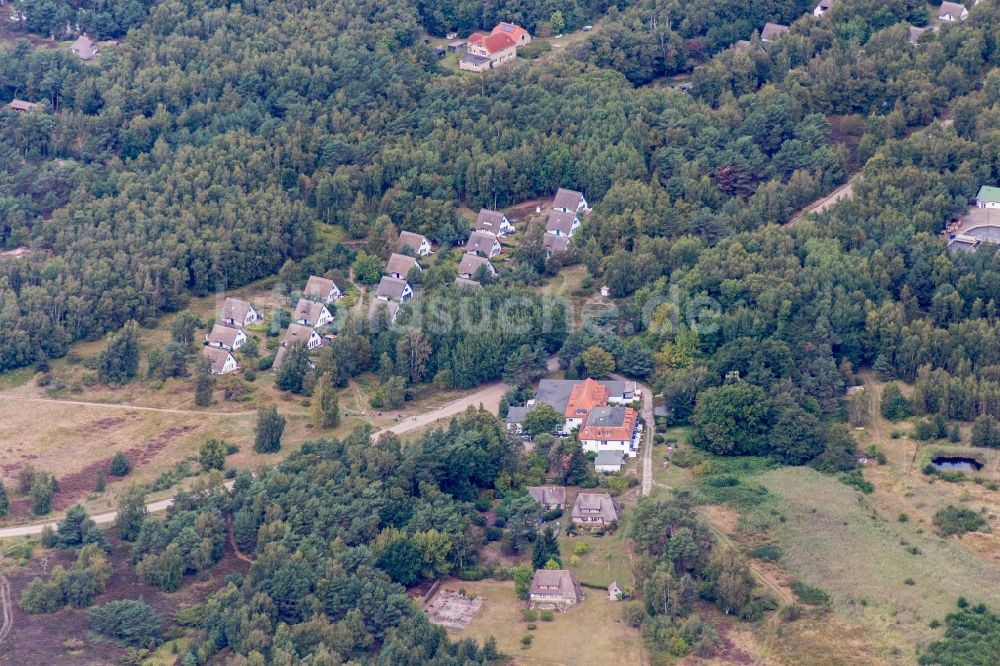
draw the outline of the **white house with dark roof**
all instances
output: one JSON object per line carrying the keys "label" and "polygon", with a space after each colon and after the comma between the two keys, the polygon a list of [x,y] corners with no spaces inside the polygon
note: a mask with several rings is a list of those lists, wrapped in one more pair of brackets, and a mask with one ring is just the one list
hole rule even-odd
{"label": "white house with dark roof", "polygon": [[597,456],[594,461],[595,471],[601,473],[616,473],[621,471],[625,458],[624,454],[616,450],[603,450],[598,452]]}
{"label": "white house with dark roof", "polygon": [[99,55],[99,48],[97,44],[84,33],[74,41],[70,48],[72,53],[82,60],[87,61],[94,59]]}
{"label": "white house with dark roof", "polygon": [[762,30],[760,37],[762,42],[772,42],[785,34],[789,31],[789,27],[787,26],[770,22],[766,22]]}
{"label": "white house with dark roof", "polygon": [[563,188],[558,188],[552,204],[552,210],[564,213],[585,214],[591,211],[582,193],[580,192]]}
{"label": "white house with dark roof", "polygon": [[263,317],[257,312],[249,302],[234,298],[228,297],[224,302],[221,310],[220,321],[224,323],[241,327],[262,321]]}
{"label": "white house with dark roof", "polygon": [[391,277],[405,280],[414,268],[422,272],[422,268],[415,258],[405,255],[397,253],[393,253],[388,260],[384,273]]}
{"label": "white house with dark roof", "polygon": [[387,276],[383,276],[377,288],[375,295],[377,299],[401,302],[409,301],[413,296],[413,291],[409,284],[405,280]]}
{"label": "white house with dark roof", "polygon": [[211,375],[223,375],[238,371],[241,368],[235,358],[230,351],[218,347],[206,345],[202,347],[202,354],[209,362]]}
{"label": "white house with dark roof", "polygon": [[553,210],[549,212],[546,227],[546,234],[557,236],[572,237],[581,224],[580,220],[576,213],[568,213]]}
{"label": "white house with dark roof", "polygon": [[938,19],[942,21],[949,22],[963,21],[968,18],[969,12],[965,5],[958,3],[945,1],[941,3],[938,13]]}
{"label": "white house with dark roof", "polygon": [[376,298],[371,301],[368,314],[370,323],[375,323],[383,312],[386,320],[390,324],[395,323],[399,308],[399,303],[394,301]]}
{"label": "white house with dark roof", "polygon": [[502,252],[502,247],[496,235],[487,232],[473,231],[470,236],[465,247],[465,252],[471,254],[482,256],[488,258],[493,258]]}
{"label": "white house with dark roof", "polygon": [[333,280],[316,276],[310,276],[303,291],[303,296],[309,299],[321,301],[325,303],[331,303],[344,297],[343,293]]}
{"label": "white house with dark roof", "polygon": [[813,15],[817,18],[821,17],[829,11],[833,4],[835,0],[821,0],[816,6],[813,11]]}
{"label": "white house with dark roof", "polygon": [[285,347],[295,343],[304,343],[310,351],[322,345],[322,339],[319,334],[313,327],[293,322],[289,326],[283,339],[282,343]]}
{"label": "white house with dark roof", "polygon": [[216,322],[210,332],[205,336],[205,344],[211,346],[229,350],[237,350],[246,343],[247,337],[242,328],[218,322]]}
{"label": "white house with dark roof", "polygon": [[514,232],[514,227],[506,215],[499,211],[494,211],[482,208],[479,213],[474,228],[475,231],[501,236],[505,236]]}
{"label": "white house with dark roof", "polygon": [[554,255],[568,251],[570,240],[570,236],[564,236],[547,233],[543,235],[543,244],[546,254],[546,258],[550,258]]}
{"label": "white house with dark roof", "polygon": [[496,270],[488,259],[472,254],[465,254],[462,257],[458,270],[458,277],[473,280],[476,273],[480,267],[485,267],[486,271],[492,276],[496,276]]}
{"label": "white house with dark roof", "polygon": [[333,321],[333,317],[331,313],[324,303],[317,301],[310,300],[306,298],[300,298],[293,315],[293,319],[296,323],[317,328],[325,326],[329,324]]}
{"label": "white house with dark roof", "polygon": [[399,239],[397,249],[401,250],[405,247],[409,248],[417,257],[429,256],[432,252],[432,247],[430,241],[423,235],[407,231],[402,231],[399,235]]}

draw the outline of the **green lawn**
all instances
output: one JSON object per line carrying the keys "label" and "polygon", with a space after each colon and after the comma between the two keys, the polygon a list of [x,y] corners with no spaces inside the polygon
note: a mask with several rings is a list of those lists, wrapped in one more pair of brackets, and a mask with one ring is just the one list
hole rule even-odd
{"label": "green lawn", "polygon": [[[615,533],[602,536],[582,535],[570,537],[564,536],[560,538],[561,554],[564,566],[571,570],[582,584],[605,588],[616,579],[623,588],[632,588],[634,584],[630,559],[628,555],[627,537],[629,526],[629,515],[625,511],[621,525]],[[590,552],[583,555],[575,555],[575,549],[579,543],[590,547]]]}

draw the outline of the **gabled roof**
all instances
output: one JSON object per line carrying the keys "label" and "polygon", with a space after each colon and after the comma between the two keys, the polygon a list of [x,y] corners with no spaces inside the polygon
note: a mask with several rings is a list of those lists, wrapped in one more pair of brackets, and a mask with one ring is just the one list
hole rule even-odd
{"label": "gabled roof", "polygon": [[238,327],[230,326],[220,322],[216,322],[207,337],[208,341],[222,344],[231,348],[242,330]]}
{"label": "gabled roof", "polygon": [[526,488],[529,494],[535,501],[544,506],[552,505],[556,505],[561,507],[565,505],[566,495],[566,488],[562,486],[535,486]]}
{"label": "gabled roof", "polygon": [[579,585],[567,570],[551,570],[541,569],[536,571],[530,587],[529,594],[534,595],[556,595],[562,598],[571,600],[575,603],[579,601],[581,595]]}
{"label": "gabled roof", "polygon": [[454,283],[459,286],[472,289],[477,289],[482,287],[481,283],[473,279],[459,276],[455,278]]}
{"label": "gabled roof", "polygon": [[983,201],[993,203],[1000,203],[1000,187],[990,186],[982,186],[979,191],[976,197],[977,201]]}
{"label": "gabled roof", "polygon": [[332,279],[315,276],[310,276],[303,291],[303,296],[314,298],[318,298],[326,300],[331,292],[335,289],[339,291]]}
{"label": "gabled roof", "polygon": [[408,247],[416,253],[419,251],[421,244],[427,240],[425,236],[413,232],[405,231],[401,231],[399,235],[398,248]]}
{"label": "gabled roof", "polygon": [[227,361],[231,358],[235,359],[228,350],[210,346],[204,346],[202,349],[202,355],[209,360],[212,372],[219,374],[223,372]]}
{"label": "gabled roof", "polygon": [[953,17],[960,18],[967,10],[964,4],[946,1],[941,3],[938,15],[940,17],[948,15]]}
{"label": "gabled roof", "polygon": [[909,26],[908,31],[908,39],[909,43],[913,44],[917,44],[921,35],[928,30],[926,28],[922,28],[911,26]]}
{"label": "gabled roof", "polygon": [[18,99],[14,99],[9,105],[12,110],[19,111],[31,111],[37,108],[38,104]]}
{"label": "gabled roof", "polygon": [[770,22],[766,22],[761,32],[761,39],[764,41],[771,41],[790,31],[788,27],[783,25]]}
{"label": "gabled roof", "polygon": [[493,29],[492,33],[503,33],[509,35],[513,40],[518,41],[524,36],[531,37],[527,30],[517,25],[506,22],[499,22]]}
{"label": "gabled roof", "polygon": [[480,266],[485,265],[491,274],[495,274],[495,270],[488,259],[476,255],[468,254],[464,254],[459,266],[458,272],[460,276],[474,276]]}
{"label": "gabled roof", "polygon": [[499,242],[496,237],[492,234],[480,231],[472,231],[465,247],[465,252],[481,252],[488,255],[492,252],[494,248]]}
{"label": "gabled roof", "polygon": [[234,320],[242,324],[245,320],[252,306],[250,303],[236,298],[229,297],[225,299],[222,309],[221,319],[228,320]]}
{"label": "gabled roof", "polygon": [[567,251],[570,241],[570,239],[568,235],[557,236],[550,233],[543,234],[543,246],[548,250],[555,254]]}
{"label": "gabled roof", "polygon": [[588,493],[582,492],[577,495],[571,514],[573,519],[598,517],[607,522],[618,520],[620,516],[618,506],[608,493]]}
{"label": "gabled roof", "polygon": [[623,461],[624,455],[621,450],[603,450],[599,451],[594,462],[595,466],[616,466],[620,469]]}
{"label": "gabled roof", "polygon": [[563,188],[559,188],[554,198],[552,208],[564,208],[570,211],[576,212],[583,200],[583,195],[581,192]]}
{"label": "gabled roof", "polygon": [[412,257],[396,253],[393,253],[388,260],[385,273],[396,273],[406,277],[414,267],[420,269],[419,263]]}
{"label": "gabled roof", "polygon": [[293,317],[294,321],[305,320],[315,326],[316,324],[324,314],[330,316],[329,312],[323,303],[305,298],[301,298],[298,302]]}
{"label": "gabled roof", "polygon": [[548,220],[546,226],[546,231],[551,233],[557,230],[564,235],[569,235],[572,231],[575,222],[578,219],[575,212],[565,213],[553,210],[548,213]]}
{"label": "gabled roof", "polygon": [[607,404],[610,393],[609,389],[593,379],[589,378],[573,386],[564,413],[567,418],[578,418],[585,415],[595,407]]}
{"label": "gabled roof", "polygon": [[315,330],[310,326],[300,324],[292,322],[289,326],[283,339],[283,344],[288,345],[295,343],[299,343],[308,344],[313,334],[316,334]]}
{"label": "gabled roof", "polygon": [[377,299],[373,299],[370,304],[369,309],[369,321],[374,322],[380,311],[384,310],[389,321],[394,321],[399,309],[399,303],[393,301],[389,301]]}
{"label": "gabled roof", "polygon": [[71,51],[83,60],[88,60],[97,56],[98,52],[97,45],[86,35],[80,35],[71,46]]}
{"label": "gabled roof", "polygon": [[407,285],[406,280],[387,276],[383,276],[376,291],[376,296],[380,296],[399,301],[402,297]]}
{"label": "gabled roof", "polygon": [[503,32],[499,32],[477,37],[480,33],[476,33],[468,39],[470,45],[474,44],[482,47],[488,54],[493,54],[509,48],[515,47],[516,43],[512,36]]}
{"label": "gabled roof", "polygon": [[474,228],[478,231],[483,232],[498,233],[500,230],[505,217],[503,213],[499,211],[495,211],[483,208],[479,212]]}

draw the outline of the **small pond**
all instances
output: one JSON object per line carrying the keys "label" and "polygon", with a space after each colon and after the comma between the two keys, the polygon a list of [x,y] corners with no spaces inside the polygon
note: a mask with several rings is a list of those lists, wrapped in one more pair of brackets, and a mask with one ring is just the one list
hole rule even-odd
{"label": "small pond", "polygon": [[942,471],[978,472],[984,465],[974,458],[947,456],[937,456],[931,461],[935,468]]}

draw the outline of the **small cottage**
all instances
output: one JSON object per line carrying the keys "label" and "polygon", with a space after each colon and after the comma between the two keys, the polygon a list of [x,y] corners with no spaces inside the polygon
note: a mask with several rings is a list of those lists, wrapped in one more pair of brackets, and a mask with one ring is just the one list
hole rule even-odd
{"label": "small cottage", "polygon": [[291,322],[281,343],[285,346],[289,346],[296,343],[304,343],[308,350],[312,350],[322,345],[322,338],[315,329],[310,326]]}
{"label": "small cottage", "polygon": [[572,576],[568,570],[544,570],[536,570],[530,587],[528,604],[530,609],[553,610],[564,611],[582,600],[582,590],[578,581]]}
{"label": "small cottage", "polygon": [[430,255],[432,252],[431,242],[423,235],[407,231],[401,231],[396,249],[400,251],[405,247],[410,249],[415,256],[421,257]]}
{"label": "small cottage", "polygon": [[317,328],[325,326],[329,324],[333,321],[333,317],[327,306],[318,301],[301,298],[298,302],[292,319],[297,323]]}
{"label": "small cottage", "polygon": [[385,274],[393,278],[406,280],[413,268],[421,272],[422,268],[413,257],[397,253],[393,253],[389,259],[385,270]]}
{"label": "small cottage", "polygon": [[313,300],[317,300],[326,303],[331,303],[343,298],[342,292],[333,280],[316,276],[310,276],[303,292],[303,297]]}
{"label": "small cottage", "polygon": [[263,318],[253,307],[250,303],[239,299],[229,297],[225,299],[221,310],[220,321],[224,323],[241,327],[255,323],[263,320]]}
{"label": "small cottage", "polygon": [[206,335],[205,340],[206,345],[228,350],[236,350],[243,346],[248,339],[242,328],[217,322],[213,326],[212,330]]}
{"label": "small cottage", "polygon": [[409,284],[404,280],[388,276],[384,276],[381,280],[378,286],[375,294],[377,299],[401,302],[409,301],[413,296],[413,291]]}
{"label": "small cottage", "polygon": [[211,374],[216,375],[223,375],[238,371],[241,368],[235,358],[230,351],[218,347],[210,346],[204,346],[202,349],[202,356],[208,359]]}

